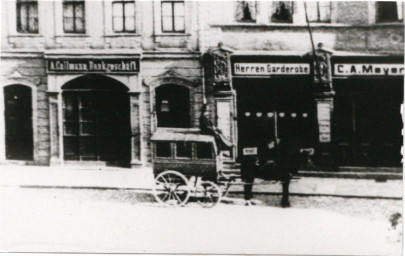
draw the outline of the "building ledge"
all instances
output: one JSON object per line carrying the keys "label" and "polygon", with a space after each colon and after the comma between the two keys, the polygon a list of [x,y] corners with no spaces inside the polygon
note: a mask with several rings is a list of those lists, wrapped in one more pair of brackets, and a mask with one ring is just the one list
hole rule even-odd
{"label": "building ledge", "polygon": [[[270,23],[266,24],[250,23],[219,23],[215,24],[211,24],[210,27],[231,28],[245,28],[268,29],[307,29],[307,24],[305,23],[296,24],[286,23]],[[353,24],[331,23],[310,23],[311,28],[318,28],[363,28],[394,27],[403,28],[405,23],[395,22],[392,23],[386,23],[364,24]]]}

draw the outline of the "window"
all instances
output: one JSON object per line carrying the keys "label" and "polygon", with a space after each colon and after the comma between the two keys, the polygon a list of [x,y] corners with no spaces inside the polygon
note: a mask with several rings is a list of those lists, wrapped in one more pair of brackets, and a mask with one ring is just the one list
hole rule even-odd
{"label": "window", "polygon": [[165,1],[161,3],[162,26],[162,32],[185,32],[185,18],[184,1]]}
{"label": "window", "polygon": [[213,145],[210,143],[197,143],[196,150],[197,148],[197,159],[212,159],[214,158],[213,151]]}
{"label": "window", "polygon": [[404,2],[386,1],[382,2],[381,0],[381,2],[377,2],[377,22],[390,22],[403,21],[404,11]]}
{"label": "window", "polygon": [[114,32],[135,32],[135,2],[131,1],[119,1],[117,2],[113,2],[113,28]]}
{"label": "window", "polygon": [[192,143],[190,142],[176,142],[176,157],[179,158],[191,158],[192,154]]}
{"label": "window", "polygon": [[63,22],[64,32],[67,33],[85,33],[85,10],[84,1],[82,0],[71,0],[67,1],[63,1]]}
{"label": "window", "polygon": [[293,7],[293,2],[291,1],[274,1],[276,2],[272,2],[272,12],[271,20],[272,22],[285,23],[292,23]]}
{"label": "window", "polygon": [[162,157],[167,158],[171,157],[171,144],[170,142],[166,142],[160,141],[155,143],[156,147],[156,156],[158,157]]}
{"label": "window", "polygon": [[159,127],[184,128],[190,128],[190,91],[188,87],[171,84],[158,86],[155,91],[156,95],[155,97],[156,102],[155,109],[156,109],[157,125]]}
{"label": "window", "polygon": [[239,1],[237,2],[236,3],[236,10],[235,15],[236,21],[241,22],[255,22],[256,20],[256,15],[257,5],[256,1]]}
{"label": "window", "polygon": [[307,13],[309,21],[314,22],[330,22],[331,20],[331,2],[327,1],[317,1],[315,2],[307,2]]}
{"label": "window", "polygon": [[38,2],[33,0],[17,0],[17,31],[21,33],[38,33]]}

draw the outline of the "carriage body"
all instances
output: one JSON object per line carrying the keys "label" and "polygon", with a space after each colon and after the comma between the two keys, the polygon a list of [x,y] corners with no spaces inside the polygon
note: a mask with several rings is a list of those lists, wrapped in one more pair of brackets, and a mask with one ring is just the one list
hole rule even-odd
{"label": "carriage body", "polygon": [[153,155],[152,159],[153,163],[153,169],[155,177],[161,173],[168,170],[176,171],[188,177],[194,176],[201,177],[205,180],[215,181],[218,169],[221,163],[219,158],[216,154],[217,150],[214,138],[212,136],[199,134],[199,130],[193,130],[187,129],[183,130],[177,129],[175,130],[159,130],[155,132],[151,139],[152,143],[152,149]]}

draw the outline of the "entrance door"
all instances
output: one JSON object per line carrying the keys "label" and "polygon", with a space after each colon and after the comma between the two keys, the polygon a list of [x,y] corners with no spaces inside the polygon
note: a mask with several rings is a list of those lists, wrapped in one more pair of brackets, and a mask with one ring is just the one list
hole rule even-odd
{"label": "entrance door", "polygon": [[296,81],[281,80],[247,79],[242,79],[234,84],[237,90],[238,118],[239,155],[242,155],[242,147],[258,147],[259,151],[276,138],[285,139],[293,139],[298,145],[307,146],[313,146],[316,130],[316,118],[315,103],[310,88]]}
{"label": "entrance door", "polygon": [[[129,164],[131,148],[131,135],[129,115],[129,97],[127,91],[123,90],[119,90],[112,84],[93,84],[92,87],[98,87],[88,90],[73,89],[75,86],[68,86],[63,93],[63,121],[64,135],[63,140],[65,160],[88,161],[101,161],[116,165]],[[94,81],[88,79],[80,82],[94,83]],[[88,88],[86,84],[80,83],[81,88]],[[105,87],[110,87],[110,89],[105,89]],[[110,82],[117,83],[115,80]]]}
{"label": "entrance door", "polygon": [[12,85],[4,88],[5,112],[5,124],[6,146],[6,158],[12,160],[33,160],[33,135],[32,112],[32,93],[29,87],[21,85]]}

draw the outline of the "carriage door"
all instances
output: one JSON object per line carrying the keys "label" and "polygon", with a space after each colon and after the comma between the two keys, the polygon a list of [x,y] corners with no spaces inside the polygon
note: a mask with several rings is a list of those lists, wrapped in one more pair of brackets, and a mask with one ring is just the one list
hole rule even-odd
{"label": "carriage door", "polygon": [[13,85],[4,87],[5,113],[5,124],[6,146],[6,158],[10,160],[33,160],[33,136],[32,113],[32,93],[29,87],[21,85]]}

